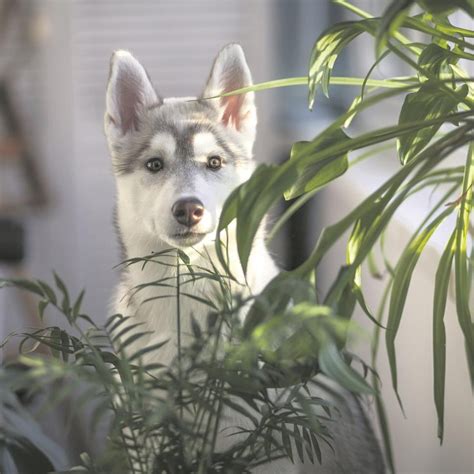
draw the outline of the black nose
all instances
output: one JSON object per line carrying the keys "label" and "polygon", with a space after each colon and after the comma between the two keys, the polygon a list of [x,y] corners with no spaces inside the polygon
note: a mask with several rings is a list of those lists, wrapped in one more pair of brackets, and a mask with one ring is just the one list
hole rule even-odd
{"label": "black nose", "polygon": [[204,212],[204,207],[201,201],[195,198],[188,198],[176,201],[172,207],[172,213],[175,218],[179,223],[188,227],[191,227],[195,225],[202,219]]}

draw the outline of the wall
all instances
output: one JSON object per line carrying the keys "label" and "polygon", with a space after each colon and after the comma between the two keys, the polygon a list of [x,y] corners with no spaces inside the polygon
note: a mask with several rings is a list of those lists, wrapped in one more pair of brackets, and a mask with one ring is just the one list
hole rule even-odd
{"label": "wall", "polygon": [[[448,225],[441,228],[431,239],[420,258],[413,276],[399,332],[396,339],[398,383],[406,417],[404,417],[392,388],[389,367],[382,333],[377,369],[382,381],[382,394],[386,407],[392,439],[397,473],[470,473],[473,467],[474,421],[472,397],[463,338],[457,319],[452,281],[445,315],[447,358],[446,373],[445,424],[444,442],[440,447],[437,435],[437,419],[433,397],[432,312],[434,278],[441,251],[449,236]],[[388,161],[395,160],[396,155],[374,157],[334,183],[322,194],[316,218],[320,225],[328,225],[335,222],[366,197],[388,176]],[[429,211],[430,195],[419,195],[407,206],[401,208],[386,234],[386,255],[391,262],[395,262],[417,226]],[[369,307],[375,315],[387,278],[386,271],[383,281],[373,279],[365,267],[363,274],[363,289]],[[373,323],[358,309],[354,318],[365,331],[352,343],[355,349],[366,361],[370,361],[369,338],[374,329]],[[334,250],[323,266],[321,290],[325,291],[344,259],[344,247],[341,242],[336,245]],[[383,268],[380,252],[376,252],[376,262]]]}

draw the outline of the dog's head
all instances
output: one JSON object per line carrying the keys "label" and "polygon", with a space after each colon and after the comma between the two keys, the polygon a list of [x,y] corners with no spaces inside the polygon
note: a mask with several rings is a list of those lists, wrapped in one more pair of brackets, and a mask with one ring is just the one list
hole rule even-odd
{"label": "dog's head", "polygon": [[119,51],[112,56],[106,100],[105,129],[117,182],[119,203],[119,220],[125,216],[139,228],[136,232],[147,233],[151,239],[156,238],[173,247],[184,247],[194,245],[214,233],[224,201],[236,186],[247,180],[253,170],[252,150],[256,131],[256,112],[253,93],[208,99],[252,84],[251,75],[240,45],[230,44],[218,54],[202,96],[198,98],[162,99],[154,89],[143,66],[129,52]]}

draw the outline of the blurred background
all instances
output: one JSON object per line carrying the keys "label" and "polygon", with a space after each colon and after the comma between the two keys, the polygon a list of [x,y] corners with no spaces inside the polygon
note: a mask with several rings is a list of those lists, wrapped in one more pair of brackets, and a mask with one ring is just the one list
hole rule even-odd
{"label": "blurred background", "polygon": [[[162,96],[198,95],[202,91],[213,60],[219,49],[229,42],[240,42],[244,48],[255,82],[306,74],[308,58],[315,39],[328,25],[353,17],[342,8],[326,0],[0,0],[0,277],[37,277],[51,281],[53,269],[63,278],[74,295],[86,287],[85,309],[97,322],[106,319],[117,274],[113,267],[121,261],[112,223],[114,184],[103,131],[104,100],[110,54],[117,48],[129,49],[144,65]],[[404,418],[392,392],[385,354],[382,349],[379,366],[392,434],[398,472],[468,473],[473,471],[473,433],[472,396],[467,381],[463,343],[452,301],[446,316],[447,334],[446,431],[444,445],[440,448],[436,436],[436,418],[432,395],[432,354],[429,324],[435,267],[432,256],[446,239],[441,231],[422,258],[406,305],[410,314],[402,325],[397,341],[401,392],[406,414]],[[305,87],[267,91],[257,94],[259,129],[255,155],[259,162],[280,162],[286,159],[293,141],[310,139],[349,105],[356,90],[333,87],[331,100],[320,98],[313,112],[308,111]],[[322,227],[335,221],[399,166],[395,153],[388,153],[353,169],[321,194],[294,217],[272,249],[281,267],[290,269],[307,256]],[[35,302],[12,290],[0,292],[0,340],[14,330],[36,325]],[[409,208],[401,209],[387,238],[388,255],[395,258],[426,211],[428,204],[421,197]],[[363,37],[338,60],[334,75],[364,76],[375,58],[371,41]],[[352,134],[361,128],[395,123],[399,108],[384,107],[353,125]],[[323,291],[344,262],[344,248],[339,245],[327,262],[319,279]],[[363,285],[375,310],[382,285],[366,275]],[[374,74],[380,77],[406,74],[395,61],[385,61]],[[382,12],[388,2],[379,0],[354,2],[375,14]],[[355,344],[368,361],[369,335]],[[13,357],[15,349],[12,345],[4,357]],[[361,325],[371,327],[359,314]],[[55,323],[54,315],[48,315],[48,323]]]}

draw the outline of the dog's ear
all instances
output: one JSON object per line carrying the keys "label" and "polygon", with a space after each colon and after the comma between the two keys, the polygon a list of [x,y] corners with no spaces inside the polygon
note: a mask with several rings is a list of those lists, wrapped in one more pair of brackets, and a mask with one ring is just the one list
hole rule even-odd
{"label": "dog's ear", "polygon": [[152,105],[159,104],[161,101],[155,91],[143,66],[128,51],[118,50],[112,56],[110,66],[110,72],[106,96],[106,115],[105,120],[106,126],[106,130],[111,126],[117,129],[123,136],[127,133],[138,129],[140,118],[140,114]]}
{"label": "dog's ear", "polygon": [[[248,86],[252,85],[252,80],[250,71],[246,61],[244,53],[240,45],[236,44],[229,44],[220,51],[215,60],[206,86],[203,94],[203,98],[213,97],[228,92]],[[226,126],[233,127],[240,132],[245,134],[247,138],[253,141],[255,137],[257,117],[253,91],[243,94],[228,96],[212,100],[217,102],[221,120]]]}

